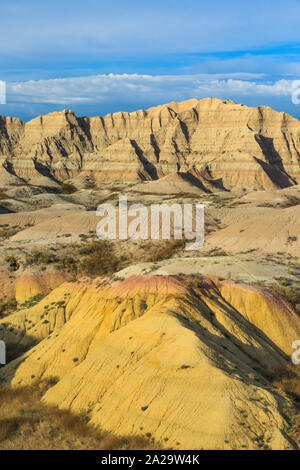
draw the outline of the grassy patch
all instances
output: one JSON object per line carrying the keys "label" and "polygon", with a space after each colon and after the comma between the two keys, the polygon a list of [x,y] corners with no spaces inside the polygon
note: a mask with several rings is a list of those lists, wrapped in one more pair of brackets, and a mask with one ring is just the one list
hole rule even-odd
{"label": "grassy patch", "polygon": [[50,449],[86,449],[117,450],[140,449],[157,449],[161,447],[142,436],[134,436],[120,437],[101,430],[89,424],[89,418],[87,414],[74,415],[69,410],[61,410],[55,407],[45,406],[41,401],[42,395],[48,388],[56,383],[56,379],[50,377],[45,381],[37,385],[12,389],[7,387],[0,387],[0,449],[22,449],[27,450]]}
{"label": "grassy patch", "polygon": [[72,194],[76,192],[77,190],[77,189],[74,185],[66,183],[63,183],[60,189],[61,193],[66,194]]}
{"label": "grassy patch", "polygon": [[17,308],[17,303],[14,297],[6,302],[4,302],[0,301],[0,318],[10,314]]}
{"label": "grassy patch", "polygon": [[3,229],[1,230],[0,231],[0,239],[3,238],[1,239],[6,239],[16,234],[20,230],[14,229]]}
{"label": "grassy patch", "polygon": [[277,388],[287,393],[294,399],[300,402],[300,371],[298,366],[298,368],[294,365],[290,365],[285,368],[277,369],[270,369],[267,373],[268,378],[273,384]]}

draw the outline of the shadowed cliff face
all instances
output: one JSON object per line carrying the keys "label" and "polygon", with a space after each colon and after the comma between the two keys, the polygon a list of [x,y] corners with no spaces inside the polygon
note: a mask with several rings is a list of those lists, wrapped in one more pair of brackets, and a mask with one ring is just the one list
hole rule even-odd
{"label": "shadowed cliff face", "polygon": [[0,155],[1,161],[0,182],[16,182],[22,179],[34,184],[41,183],[63,181],[79,175],[92,177],[97,180],[117,179],[127,181],[156,179],[174,172],[191,173],[200,181],[217,181],[222,188],[242,187],[260,189],[290,186],[300,181],[299,153],[300,149],[300,122],[285,113],[279,113],[267,107],[251,108],[228,101],[207,98],[199,101],[195,100],[179,103],[174,103],[131,113],[122,112],[108,115],[104,117],[77,118],[72,111],[55,112],[35,119],[25,124],[17,119],[0,117]]}
{"label": "shadowed cliff face", "polygon": [[13,386],[28,385],[55,376],[57,381],[44,396],[44,402],[77,413],[86,412],[92,424],[122,435],[148,433],[159,443],[176,448],[245,448],[255,449],[262,442],[268,447],[275,449],[293,448],[293,444],[285,434],[286,420],[283,409],[292,405],[284,396],[275,390],[267,379],[265,373],[268,368],[282,368],[289,362],[292,341],[300,335],[300,318],[290,305],[261,290],[203,276],[174,278],[170,276],[149,276],[134,276],[118,283],[106,278],[83,278],[77,282],[65,283],[55,289],[35,306],[19,311],[0,321],[0,338],[19,347],[28,348],[26,352],[0,370],[0,380]]}

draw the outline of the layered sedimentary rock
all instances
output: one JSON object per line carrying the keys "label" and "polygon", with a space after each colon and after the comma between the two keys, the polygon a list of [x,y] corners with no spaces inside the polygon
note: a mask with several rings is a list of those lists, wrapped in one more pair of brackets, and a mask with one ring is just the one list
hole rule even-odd
{"label": "layered sedimentary rock", "polygon": [[70,273],[65,272],[61,271],[57,271],[53,273],[44,273],[36,272],[28,270],[21,274],[15,283],[14,288],[14,294],[17,302],[21,304],[26,301],[30,300],[30,299],[38,294],[43,294],[47,293],[55,288],[71,277]]}
{"label": "layered sedimentary rock", "polygon": [[213,248],[222,246],[223,249],[233,253],[245,253],[258,250],[263,252],[276,253],[286,252],[295,257],[299,257],[300,251],[300,240],[298,235],[300,228],[300,205],[277,210],[255,215],[247,219],[242,219],[215,233],[208,239],[203,249],[208,251]]}
{"label": "layered sedimentary rock", "polygon": [[52,180],[63,181],[80,175],[99,180],[119,180],[132,181],[156,179],[174,172],[190,173],[206,187],[226,188],[239,187],[261,189],[290,186],[300,181],[300,122],[285,113],[277,112],[267,107],[250,108],[230,101],[208,98],[199,101],[195,100],[165,105],[130,113],[121,112],[101,117],[76,117],[72,111],[55,112],[35,119],[25,124],[21,120],[0,117],[0,156],[1,162],[0,181],[2,185],[16,178],[23,179],[33,184],[45,184]]}
{"label": "layered sedimentary rock", "polygon": [[74,283],[64,283],[35,306],[19,311],[0,321],[0,339],[31,349],[0,371],[0,379],[15,386],[27,384],[55,376],[58,383],[51,387],[44,397],[45,402],[87,414],[93,424],[122,435],[141,434],[151,436],[164,447],[197,449],[258,448],[258,444],[275,449],[286,449],[292,446],[285,433],[286,420],[282,410],[291,406],[290,400],[276,392],[264,376],[266,369],[284,367],[289,361],[293,341],[300,335],[300,319],[292,307],[282,300],[257,289],[208,278],[177,280],[171,277],[157,276],[137,276],[115,284],[104,278],[90,279],[84,278]]}

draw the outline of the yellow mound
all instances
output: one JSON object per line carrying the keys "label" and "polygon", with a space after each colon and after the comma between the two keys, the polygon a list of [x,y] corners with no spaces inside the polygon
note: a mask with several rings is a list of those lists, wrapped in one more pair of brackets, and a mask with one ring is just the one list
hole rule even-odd
{"label": "yellow mound", "polygon": [[260,291],[207,278],[182,282],[171,277],[157,276],[139,276],[112,284],[104,278],[92,280],[85,278],[73,283],[64,283],[34,307],[17,312],[0,322],[0,339],[18,344],[38,344],[1,370],[0,378],[14,386],[34,383],[42,378],[57,376],[59,382],[43,396],[46,403],[88,414],[92,423],[119,434],[150,434],[163,445],[179,448],[247,448],[254,449],[263,444],[274,449],[286,449],[292,446],[283,433],[286,424],[282,412],[285,399],[274,392],[264,377],[265,368],[281,367],[288,363],[292,342],[300,336],[300,319],[291,307]]}

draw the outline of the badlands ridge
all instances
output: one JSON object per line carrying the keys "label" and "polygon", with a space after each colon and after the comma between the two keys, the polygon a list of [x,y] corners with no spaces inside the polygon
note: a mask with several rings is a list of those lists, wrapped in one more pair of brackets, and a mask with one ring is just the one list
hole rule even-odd
{"label": "badlands ridge", "polygon": [[[178,449],[294,449],[300,447],[300,366],[292,365],[293,343],[300,339],[300,156],[300,121],[266,107],[250,108],[229,101],[207,98],[169,104],[131,113],[122,112],[101,117],[76,117],[72,111],[55,112],[24,123],[19,119],[0,117],[0,337],[7,345],[7,365],[0,367],[0,391],[48,385],[41,398],[46,414],[55,407],[85,417],[90,426],[118,436],[141,436],[155,447]],[[161,204],[202,202],[205,208],[205,244],[199,252],[185,252],[183,240],[114,240],[106,244],[96,238],[97,206],[106,201],[117,207],[120,194],[128,196],[128,203]],[[22,427],[25,413],[21,402],[20,410],[0,408],[0,448],[39,448],[52,432],[33,423],[26,435]],[[13,428],[8,437],[2,427],[20,420],[21,430]],[[38,437],[30,441],[28,435]]]}
{"label": "badlands ridge", "polygon": [[57,383],[42,397],[45,403],[87,414],[91,423],[118,434],[150,435],[163,446],[186,449],[257,449],[263,447],[275,449],[292,449],[294,444],[287,436],[288,419],[284,410],[293,410],[293,402],[284,394],[277,391],[266,378],[266,371],[272,368],[279,369],[288,364],[292,341],[300,335],[300,318],[287,303],[260,290],[203,277],[198,279],[186,278],[182,281],[171,277],[155,276],[140,276],[113,283],[103,278],[90,279],[86,278],[74,283],[65,283],[53,291],[36,306],[28,309],[21,309],[0,322],[0,337],[7,342],[31,347],[28,352],[8,364],[2,371],[1,379],[14,386],[28,385],[43,379],[56,377]]}
{"label": "badlands ridge", "polygon": [[60,181],[86,176],[94,180],[122,180],[127,181],[154,180],[175,172],[187,173],[195,178],[203,190],[240,188],[265,189],[288,187],[300,181],[300,122],[286,113],[277,112],[267,107],[250,108],[227,100],[207,98],[200,100],[191,100],[180,103],[173,103],[131,113],[121,112],[101,117],[78,117],[71,111],[54,112],[25,123],[18,119],[0,117],[0,158],[1,162],[0,183],[27,181],[31,184],[50,184],[51,180]]}

